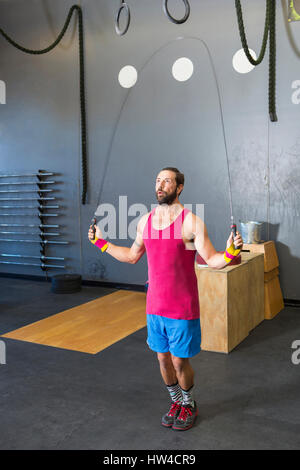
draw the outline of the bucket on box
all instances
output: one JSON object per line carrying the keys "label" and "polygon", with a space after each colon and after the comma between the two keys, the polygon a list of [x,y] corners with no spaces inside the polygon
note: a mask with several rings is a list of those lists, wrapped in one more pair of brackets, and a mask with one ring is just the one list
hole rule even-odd
{"label": "bucket on box", "polygon": [[262,230],[263,222],[253,221],[248,221],[246,222],[240,222],[241,230],[241,235],[243,239],[243,242],[249,244],[261,243],[262,239],[261,234]]}

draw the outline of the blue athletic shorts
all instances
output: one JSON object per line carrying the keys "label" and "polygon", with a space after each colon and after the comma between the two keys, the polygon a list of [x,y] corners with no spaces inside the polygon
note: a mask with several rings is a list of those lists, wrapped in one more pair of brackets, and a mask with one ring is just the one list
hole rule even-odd
{"label": "blue athletic shorts", "polygon": [[201,349],[201,334],[200,319],[190,320],[182,320],[172,319],[157,315],[147,314],[147,327],[148,333],[147,344],[154,352],[163,353],[169,352],[176,357],[183,358],[189,358],[199,353]]}

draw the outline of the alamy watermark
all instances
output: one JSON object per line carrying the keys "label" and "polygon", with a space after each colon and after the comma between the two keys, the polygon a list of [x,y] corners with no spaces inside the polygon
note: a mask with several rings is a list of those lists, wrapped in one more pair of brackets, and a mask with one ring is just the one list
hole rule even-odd
{"label": "alamy watermark", "polygon": [[[101,231],[104,238],[108,238],[112,240],[117,239],[128,239],[135,240],[137,232],[137,225],[142,216],[150,212],[147,206],[141,203],[134,203],[128,207],[128,199],[126,195],[121,195],[119,198],[118,217],[116,208],[113,204],[107,203],[103,203],[99,205],[95,213],[96,217],[101,217],[97,224],[98,227]],[[174,238],[175,239],[181,239],[182,237],[180,218],[180,206],[177,211],[175,206],[172,206],[173,212],[164,209],[164,205],[152,204],[150,211],[158,207],[160,209],[160,220],[162,227],[166,227],[163,234],[164,239]],[[193,228],[193,232],[203,233],[204,227],[204,204],[184,204],[184,209],[187,209],[197,216]],[[159,238],[155,229],[150,233],[144,234],[144,238],[148,237],[152,239]],[[171,234],[171,227],[175,213],[179,214],[177,224],[175,219],[174,229]],[[129,221],[128,219],[134,217]]]}
{"label": "alamy watermark", "polygon": [[4,81],[0,80],[0,104],[6,104],[6,86]]}
{"label": "alamy watermark", "polygon": [[6,364],[6,346],[4,342],[5,341],[0,340],[0,364]]}
{"label": "alamy watermark", "polygon": [[300,80],[294,80],[292,83],[291,88],[296,90],[292,93],[291,99],[293,104],[300,104]]}
{"label": "alamy watermark", "polygon": [[300,363],[300,340],[296,340],[292,342],[291,348],[296,350],[292,353],[291,360],[294,365],[299,365]]}

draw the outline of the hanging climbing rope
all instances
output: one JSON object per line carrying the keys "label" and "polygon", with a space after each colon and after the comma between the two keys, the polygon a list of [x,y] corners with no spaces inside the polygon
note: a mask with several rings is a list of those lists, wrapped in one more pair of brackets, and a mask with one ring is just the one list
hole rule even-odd
{"label": "hanging climbing rope", "polygon": [[252,65],[256,66],[260,64],[264,57],[269,35],[269,114],[271,122],[277,121],[276,106],[276,0],[266,0],[266,14],[264,32],[262,46],[258,59],[255,60],[250,53],[246,37],[243,19],[242,9],[240,0],[235,0],[235,4],[240,37],[245,54]]}
{"label": "hanging climbing rope", "polygon": [[13,40],[0,28],[1,35],[12,45],[23,52],[30,54],[43,54],[49,52],[57,46],[63,37],[69,25],[73,12],[77,10],[78,18],[79,46],[80,85],[80,96],[81,118],[81,135],[82,157],[82,204],[84,205],[86,201],[87,185],[87,160],[86,141],[87,143],[86,134],[86,122],[85,99],[84,70],[84,59],[83,36],[83,23],[81,6],[73,5],[70,9],[66,20],[62,30],[55,41],[51,45],[44,49],[40,50],[32,50],[24,47],[18,44]]}

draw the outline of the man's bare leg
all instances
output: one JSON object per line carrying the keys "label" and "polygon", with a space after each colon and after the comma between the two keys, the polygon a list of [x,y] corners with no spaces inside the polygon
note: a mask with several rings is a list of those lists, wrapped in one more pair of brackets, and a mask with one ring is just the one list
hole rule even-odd
{"label": "man's bare leg", "polygon": [[160,371],[163,379],[166,385],[169,386],[174,384],[177,382],[177,378],[175,368],[174,368],[170,352],[166,352],[168,353],[157,353],[157,355],[160,367]]}
{"label": "man's bare leg", "polygon": [[176,383],[177,381],[182,389],[187,390],[191,388],[194,384],[194,372],[191,366],[188,358],[179,358],[174,356],[169,352],[165,353],[157,353],[158,361],[159,361],[161,374],[165,384],[169,386]]}
{"label": "man's bare leg", "polygon": [[194,384],[194,372],[191,366],[188,358],[179,358],[172,355],[171,356],[172,363],[180,386],[183,390],[189,390]]}
{"label": "man's bare leg", "polygon": [[172,430],[183,431],[190,429],[194,424],[196,418],[198,414],[198,409],[193,397],[194,383],[194,372],[191,366],[188,358],[179,358],[172,355],[171,356],[172,361],[181,390],[183,399],[181,411],[177,418],[173,421]]}
{"label": "man's bare leg", "polygon": [[172,427],[176,418],[178,417],[181,409],[182,398],[182,394],[181,390],[176,374],[175,368],[174,368],[170,352],[165,353],[158,353],[157,356],[159,361],[161,374],[170,395],[171,400],[172,404],[169,410],[162,418],[162,425],[166,427]]}
{"label": "man's bare leg", "polygon": [[[174,356],[168,352],[169,353],[156,353],[160,364],[160,369],[162,377],[170,393],[173,403],[168,413],[165,414],[162,419],[162,424],[167,427],[171,427],[176,430],[185,430],[190,429],[193,425],[198,412],[195,401],[193,399],[194,373],[188,358],[179,358]],[[173,397],[176,394],[181,397],[179,402]]]}

